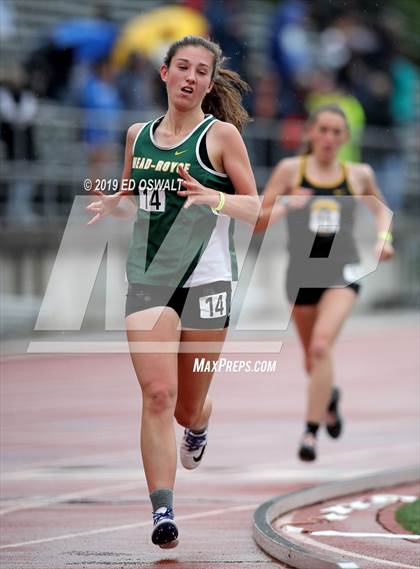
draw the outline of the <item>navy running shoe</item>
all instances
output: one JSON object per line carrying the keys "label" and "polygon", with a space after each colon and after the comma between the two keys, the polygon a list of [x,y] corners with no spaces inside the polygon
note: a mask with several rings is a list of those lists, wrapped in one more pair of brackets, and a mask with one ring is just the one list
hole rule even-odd
{"label": "navy running shoe", "polygon": [[169,507],[159,507],[153,514],[153,522],[154,526],[151,537],[153,543],[164,549],[177,547],[178,543],[178,529],[174,519],[173,509]]}

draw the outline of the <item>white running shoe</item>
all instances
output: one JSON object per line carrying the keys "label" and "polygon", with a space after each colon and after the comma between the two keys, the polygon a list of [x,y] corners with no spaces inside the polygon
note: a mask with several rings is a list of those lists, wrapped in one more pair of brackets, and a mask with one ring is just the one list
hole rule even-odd
{"label": "white running shoe", "polygon": [[203,433],[197,434],[193,432],[189,429],[185,429],[180,449],[180,456],[182,465],[187,469],[191,470],[197,468],[201,462],[203,456],[207,445],[207,428]]}

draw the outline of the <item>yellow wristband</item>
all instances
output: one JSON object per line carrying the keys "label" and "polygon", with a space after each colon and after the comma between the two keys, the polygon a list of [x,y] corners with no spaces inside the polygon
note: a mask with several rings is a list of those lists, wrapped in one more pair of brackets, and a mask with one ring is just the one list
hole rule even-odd
{"label": "yellow wristband", "polygon": [[378,235],[378,239],[391,243],[392,243],[393,239],[392,233],[388,231],[379,231],[377,237]]}
{"label": "yellow wristband", "polygon": [[222,210],[225,204],[225,195],[223,192],[219,191],[219,201],[216,207],[212,208],[211,208],[214,214],[218,215],[218,212]]}

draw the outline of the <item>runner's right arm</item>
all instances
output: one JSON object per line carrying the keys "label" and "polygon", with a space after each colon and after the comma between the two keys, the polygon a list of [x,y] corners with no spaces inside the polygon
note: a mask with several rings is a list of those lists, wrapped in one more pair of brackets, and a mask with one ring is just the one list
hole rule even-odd
{"label": "runner's right arm", "polygon": [[[131,190],[120,190],[112,195],[106,195],[96,189],[94,193],[99,196],[99,200],[93,202],[85,208],[95,215],[88,223],[88,225],[94,224],[100,219],[108,215],[119,218],[126,219],[132,218],[136,214],[137,206],[134,196]],[[136,123],[129,127],[126,138],[124,164],[120,187],[124,187],[124,180],[129,186],[132,163],[133,147],[135,139],[143,123]]]}

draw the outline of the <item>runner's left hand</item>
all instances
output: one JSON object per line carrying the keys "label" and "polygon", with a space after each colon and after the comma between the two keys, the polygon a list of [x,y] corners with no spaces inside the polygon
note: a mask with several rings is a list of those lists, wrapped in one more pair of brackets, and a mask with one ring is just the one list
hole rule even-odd
{"label": "runner's left hand", "polygon": [[182,185],[185,189],[177,192],[177,195],[187,198],[183,208],[188,209],[192,204],[199,205],[207,205],[210,207],[216,207],[219,202],[219,192],[215,190],[206,187],[201,184],[194,178],[179,164],[177,171],[182,179]]}
{"label": "runner's left hand", "polygon": [[383,240],[378,240],[375,247],[375,254],[379,261],[386,261],[391,259],[395,254],[394,248],[391,243]]}

